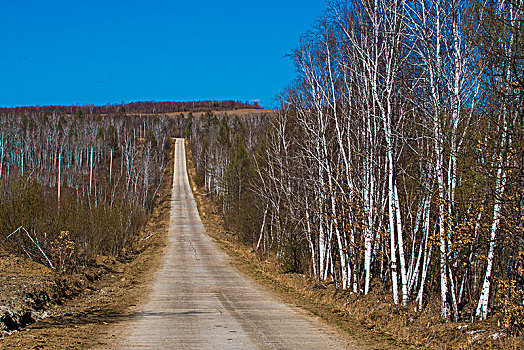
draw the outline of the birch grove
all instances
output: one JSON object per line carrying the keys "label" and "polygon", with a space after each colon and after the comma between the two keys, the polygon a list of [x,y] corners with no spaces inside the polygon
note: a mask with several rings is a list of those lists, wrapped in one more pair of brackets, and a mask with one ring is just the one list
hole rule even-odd
{"label": "birch grove", "polygon": [[[442,321],[468,321],[487,318],[495,310],[504,314],[506,325],[516,324],[524,301],[524,238],[522,228],[523,114],[523,5],[520,0],[472,1],[412,0],[355,0],[332,3],[324,16],[307,32],[291,55],[297,74],[294,84],[281,94],[282,106],[280,112],[262,117],[211,115],[193,121],[190,138],[200,184],[204,184],[206,192],[220,203],[229,229],[244,228],[238,232],[260,257],[274,256],[285,271],[305,272],[320,283],[333,283],[339,288],[355,294],[387,293],[398,308],[414,305],[419,313],[438,304]],[[242,178],[242,192],[231,198],[231,172]],[[230,208],[241,203],[252,212],[241,219]],[[242,153],[243,171],[230,165],[235,157]]]}
{"label": "birch grove", "polygon": [[[38,245],[53,260],[57,245],[62,247],[64,241],[71,242],[68,265],[59,253],[60,263],[53,263],[61,269],[73,268],[75,264],[87,264],[97,253],[118,256],[131,246],[148,216],[167,167],[169,157],[171,125],[167,117],[151,117],[147,119],[137,116],[112,114],[103,116],[86,113],[79,109],[75,115],[61,113],[57,110],[48,111],[29,108],[27,110],[5,109],[0,112],[0,170],[0,185],[2,192],[0,199],[0,237],[4,240],[11,232],[20,227],[30,232],[26,235],[14,235],[3,244],[14,252],[24,253],[31,258],[39,259],[40,254],[32,255],[30,249],[33,245],[26,238],[34,238]],[[113,164],[121,161],[121,169],[113,169]]]}

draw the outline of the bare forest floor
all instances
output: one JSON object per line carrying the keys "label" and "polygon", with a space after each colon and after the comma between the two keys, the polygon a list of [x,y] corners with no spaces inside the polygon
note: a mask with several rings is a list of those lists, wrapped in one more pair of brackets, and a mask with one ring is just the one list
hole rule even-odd
{"label": "bare forest floor", "polygon": [[298,306],[320,317],[330,324],[339,327],[362,345],[374,349],[414,349],[419,348],[442,349],[524,349],[524,338],[511,336],[498,326],[496,317],[484,322],[470,323],[459,322],[441,323],[440,318],[440,305],[438,300],[431,300],[422,314],[411,309],[399,309],[393,306],[391,292],[382,290],[381,284],[376,284],[373,292],[365,296],[339,290],[332,284],[327,283],[321,284],[303,274],[283,272],[273,256],[255,253],[253,247],[241,244],[235,234],[224,229],[224,221],[215,205],[208,196],[203,195],[206,190],[197,187],[194,181],[195,171],[188,154],[188,168],[190,180],[202,220],[207,232],[232,258],[231,262],[242,272],[250,276],[285,302]]}
{"label": "bare forest floor", "polygon": [[26,258],[19,258],[0,252],[0,349],[74,349],[89,348],[97,344],[97,338],[102,328],[126,316],[128,308],[141,302],[147,293],[150,280],[158,266],[167,235],[167,230],[169,221],[171,188],[173,176],[171,163],[169,173],[161,188],[149,222],[141,233],[141,238],[135,247],[118,258],[103,256],[98,256],[95,262],[84,268],[77,273],[58,276],[48,269]]}

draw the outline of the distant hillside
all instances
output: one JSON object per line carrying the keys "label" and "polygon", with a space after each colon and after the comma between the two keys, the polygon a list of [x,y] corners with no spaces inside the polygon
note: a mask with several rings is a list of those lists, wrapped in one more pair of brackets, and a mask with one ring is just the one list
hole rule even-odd
{"label": "distant hillside", "polygon": [[225,110],[250,109],[262,109],[256,102],[252,103],[246,103],[238,101],[228,100],[224,101],[206,101],[172,102],[155,102],[149,101],[115,104],[109,104],[102,106],[88,105],[72,106],[33,106],[9,108],[0,108],[0,113],[18,113],[23,112],[28,113],[35,112],[69,114],[78,113],[79,110],[84,114],[106,114],[118,112],[135,113],[144,113],[149,114],[156,113],[160,114],[184,112],[196,112],[210,110],[218,111]]}

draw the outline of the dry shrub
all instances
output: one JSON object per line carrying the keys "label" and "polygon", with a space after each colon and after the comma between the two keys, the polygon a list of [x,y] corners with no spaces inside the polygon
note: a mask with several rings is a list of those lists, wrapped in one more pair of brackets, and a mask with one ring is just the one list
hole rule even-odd
{"label": "dry shrub", "polygon": [[524,328],[524,291],[521,286],[518,286],[517,282],[513,279],[499,280],[499,288],[500,292],[498,301],[501,306],[501,322],[504,327],[506,327],[509,332],[516,335],[521,335]]}

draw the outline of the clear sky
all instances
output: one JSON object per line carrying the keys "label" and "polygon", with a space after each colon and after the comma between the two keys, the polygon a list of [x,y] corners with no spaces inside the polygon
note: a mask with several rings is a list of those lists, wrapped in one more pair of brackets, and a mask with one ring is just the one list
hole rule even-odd
{"label": "clear sky", "polygon": [[107,0],[62,1],[44,0],[0,0],[0,106],[41,105],[59,104],[64,105],[92,103],[97,104],[143,101],[232,99],[241,101],[260,100],[262,106],[269,108],[277,106],[274,97],[293,80],[294,70],[291,61],[286,55],[297,46],[300,35],[310,28],[327,7],[326,0],[259,0],[217,1]]}

